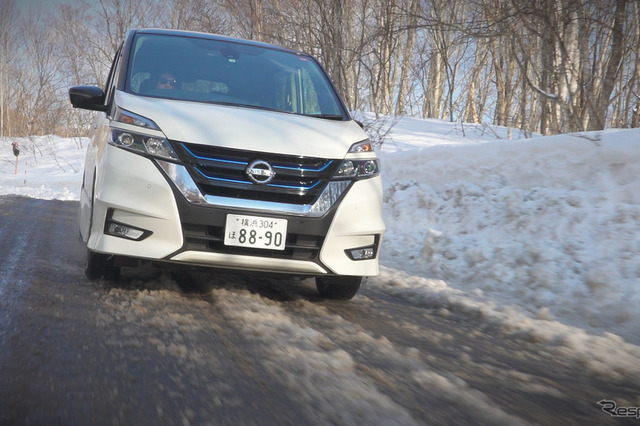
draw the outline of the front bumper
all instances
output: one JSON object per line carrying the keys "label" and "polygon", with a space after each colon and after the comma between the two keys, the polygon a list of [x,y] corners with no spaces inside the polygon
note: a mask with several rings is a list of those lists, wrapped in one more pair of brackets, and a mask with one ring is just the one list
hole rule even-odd
{"label": "front bumper", "polygon": [[[93,222],[88,247],[95,251],[142,259],[230,269],[310,275],[336,274],[341,275],[373,276],[378,274],[377,252],[385,229],[381,214],[382,196],[381,181],[379,177],[354,182],[338,203],[323,217],[308,217],[270,210],[254,203],[252,209],[240,208],[227,201],[225,206],[193,204],[184,197],[155,161],[108,145],[101,159],[98,176]],[[279,251],[224,246],[223,239],[225,218],[228,213],[288,219],[287,249]],[[149,231],[143,240],[134,241],[106,234],[107,218],[118,223]],[[376,258],[365,260],[352,260],[347,251],[366,246],[375,246]]]}

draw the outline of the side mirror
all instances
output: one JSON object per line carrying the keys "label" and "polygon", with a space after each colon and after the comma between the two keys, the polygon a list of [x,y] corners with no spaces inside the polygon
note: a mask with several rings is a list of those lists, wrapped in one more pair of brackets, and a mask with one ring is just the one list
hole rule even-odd
{"label": "side mirror", "polygon": [[101,88],[96,86],[74,86],[69,89],[69,93],[70,101],[74,107],[84,109],[98,111],[106,111],[106,107],[104,103],[105,94]]}

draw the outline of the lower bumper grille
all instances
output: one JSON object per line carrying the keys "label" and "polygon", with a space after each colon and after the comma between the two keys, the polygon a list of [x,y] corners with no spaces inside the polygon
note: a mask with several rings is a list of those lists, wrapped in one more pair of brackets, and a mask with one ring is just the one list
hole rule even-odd
{"label": "lower bumper grille", "polygon": [[224,230],[222,226],[218,226],[187,224],[183,224],[183,232],[185,240],[185,249],[194,251],[209,252],[243,255],[316,262],[318,260],[320,251],[324,240],[323,236],[295,233],[288,233],[285,246],[285,250],[268,250],[228,246],[224,245]]}

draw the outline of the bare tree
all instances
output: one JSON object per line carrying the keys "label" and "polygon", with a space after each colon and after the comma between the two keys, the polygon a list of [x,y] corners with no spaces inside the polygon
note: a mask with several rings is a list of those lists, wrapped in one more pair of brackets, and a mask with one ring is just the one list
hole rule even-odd
{"label": "bare tree", "polygon": [[11,133],[11,128],[9,118],[9,108],[8,101],[11,97],[10,93],[9,76],[12,71],[10,64],[13,60],[14,54],[14,45],[15,25],[17,12],[14,0],[0,0],[0,138]]}
{"label": "bare tree", "polygon": [[[147,3],[130,0],[82,0],[54,8],[54,16],[18,16],[14,0],[0,0],[0,135],[36,132],[66,132],[57,125],[79,132],[86,130],[90,114],[76,110],[71,115],[65,91],[72,84],[102,84],[119,43],[131,27],[164,27],[217,33],[274,43],[313,54],[324,65],[350,109],[372,110],[377,114],[413,115],[520,127],[529,132],[551,133],[640,125],[640,19],[639,2],[632,0],[539,0],[528,2],[513,0],[253,0],[156,0]],[[15,55],[18,39],[27,54]]]}
{"label": "bare tree", "polygon": [[621,62],[623,56],[624,42],[624,31],[626,16],[627,4],[630,0],[616,0],[613,24],[611,31],[611,52],[607,59],[605,71],[603,75],[602,86],[596,97],[595,117],[590,122],[589,129],[604,129],[608,109],[610,104],[610,98],[614,88],[616,79],[619,74]]}

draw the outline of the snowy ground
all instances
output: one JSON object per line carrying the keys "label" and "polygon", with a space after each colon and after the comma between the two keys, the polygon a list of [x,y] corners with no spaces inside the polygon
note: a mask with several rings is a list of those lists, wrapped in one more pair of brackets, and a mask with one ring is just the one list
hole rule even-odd
{"label": "snowy ground", "polygon": [[[36,136],[28,138],[6,138],[0,139],[0,196],[11,194],[43,199],[79,200],[85,151],[89,139],[83,138],[75,138],[63,139],[56,136]],[[18,142],[20,149],[16,170],[16,158],[12,152],[12,142]]]}
{"label": "snowy ground", "polygon": [[[640,313],[640,130],[620,130],[527,139],[515,131],[509,141],[507,129],[405,118],[393,123],[379,154],[383,163],[386,232],[381,259],[381,275],[366,284],[429,309],[436,307],[441,315],[460,310],[473,314],[481,322],[543,342],[570,349],[574,355],[587,352],[600,354],[592,362],[613,357],[612,348],[626,347],[628,354],[638,354]],[[17,194],[36,198],[78,200],[86,140],[35,137],[0,140],[0,195]],[[16,140],[22,146],[17,175],[11,145]],[[637,359],[621,355],[618,364],[630,367]]]}

